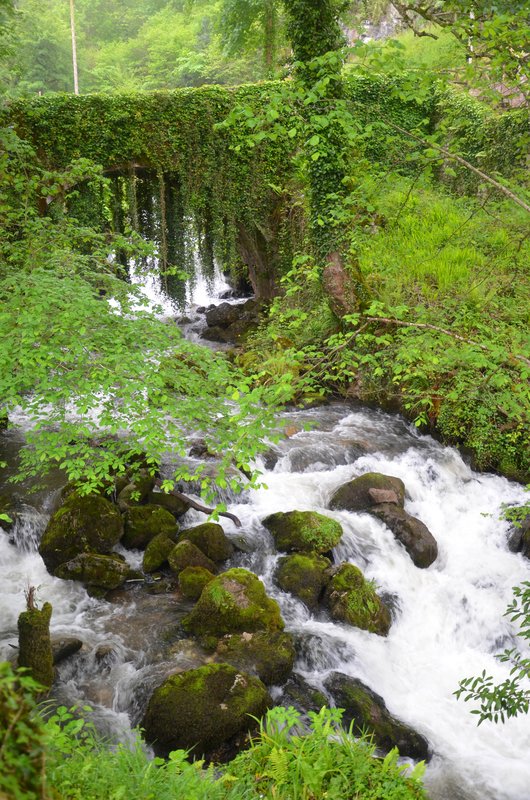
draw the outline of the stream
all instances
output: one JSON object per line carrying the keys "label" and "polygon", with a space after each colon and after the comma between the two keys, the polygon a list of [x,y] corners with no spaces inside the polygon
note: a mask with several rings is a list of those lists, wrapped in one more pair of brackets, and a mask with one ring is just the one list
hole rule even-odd
{"label": "stream", "polygon": [[[486,671],[502,681],[510,671],[493,657],[500,650],[525,643],[515,638],[516,630],[503,615],[514,585],[530,579],[530,563],[507,548],[508,523],[498,519],[502,503],[517,504],[526,500],[524,488],[501,477],[473,472],[457,451],[419,434],[399,417],[352,405],[332,404],[317,409],[282,413],[279,424],[289,433],[260,463],[265,486],[230,499],[229,510],[243,522],[240,530],[223,518],[223,528],[242,548],[229,564],[248,568],[262,577],[269,594],[279,602],[288,629],[296,638],[298,655],[294,670],[319,689],[329,672],[336,670],[361,679],[385,699],[388,709],[427,738],[434,752],[424,780],[431,800],[530,800],[530,717],[522,716],[503,725],[484,722],[479,728],[469,705],[452,696],[460,679]],[[59,664],[55,696],[61,703],[91,705],[95,722],[104,733],[127,739],[140,719],[150,693],[169,673],[203,664],[203,653],[179,631],[179,619],[192,607],[172,594],[135,584],[109,594],[109,602],[89,597],[82,585],[49,576],[36,548],[65,480],[58,474],[49,476],[46,485],[30,495],[28,485],[6,486],[1,490],[16,497],[20,507],[16,525],[9,534],[0,533],[0,659],[12,658],[17,641],[17,617],[24,607],[24,588],[37,585],[39,599],[53,604],[52,636],[76,636],[84,642],[81,652]],[[335,561],[347,560],[359,566],[393,608],[393,625],[385,638],[311,614],[303,604],[277,588],[272,577],[279,556],[261,520],[271,512],[312,509],[332,517],[343,525],[344,537],[334,552]],[[369,470],[401,477],[407,489],[406,510],[423,521],[438,541],[439,557],[429,569],[418,569],[384,524],[368,514],[328,510],[329,498],[341,484]],[[12,465],[23,440],[22,428],[0,433],[0,458]],[[187,335],[197,334],[200,318],[193,309],[209,300],[207,287],[200,285],[189,299]],[[184,528],[206,520],[204,515],[190,510],[180,524]],[[122,551],[133,566],[141,564],[141,552]],[[173,313],[169,300],[163,311]],[[216,285],[214,293],[227,287]]]}

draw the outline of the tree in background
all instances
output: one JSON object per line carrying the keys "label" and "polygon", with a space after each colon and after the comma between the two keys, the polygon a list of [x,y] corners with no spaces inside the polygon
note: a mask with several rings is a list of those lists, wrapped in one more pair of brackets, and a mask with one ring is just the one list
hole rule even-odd
{"label": "tree in background", "polygon": [[263,51],[263,59],[264,75],[269,76],[273,75],[277,62],[277,55],[281,33],[280,28],[282,24],[281,13],[281,3],[277,0],[222,0],[220,15],[220,28],[223,42],[229,54],[243,53],[251,48],[257,48]]}

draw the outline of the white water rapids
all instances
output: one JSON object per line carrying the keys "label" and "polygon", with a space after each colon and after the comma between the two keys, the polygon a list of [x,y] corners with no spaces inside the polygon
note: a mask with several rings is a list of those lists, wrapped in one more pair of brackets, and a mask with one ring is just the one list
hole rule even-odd
{"label": "white water rapids", "polygon": [[[502,478],[473,472],[456,451],[419,435],[399,418],[370,410],[333,405],[319,409],[285,414],[282,421],[293,434],[272,451],[262,478],[267,487],[249,492],[231,504],[229,510],[242,520],[242,531],[223,519],[224,531],[236,540],[243,534],[246,553],[235,557],[235,562],[260,574],[272,596],[279,601],[288,629],[296,635],[300,653],[294,669],[317,688],[333,669],[358,677],[384,698],[390,711],[428,738],[434,754],[426,773],[426,786],[431,800],[530,800],[530,717],[524,716],[501,725],[485,723],[478,727],[469,705],[452,696],[461,678],[486,671],[502,681],[510,671],[493,657],[500,650],[523,642],[514,638],[516,630],[503,616],[514,585],[530,579],[530,562],[506,548],[508,525],[499,519],[501,503],[518,504],[527,499],[523,488]],[[35,548],[56,495],[51,489],[25,500],[37,509],[25,508],[13,535],[0,534],[0,658],[10,658],[16,641],[16,620],[24,605],[23,589],[29,584],[39,586],[38,597],[53,603],[52,634],[77,636],[85,643],[82,651],[60,665],[57,694],[65,703],[90,703],[102,728],[125,733],[139,721],[149,691],[172,671],[201,663],[192,645],[178,637],[178,618],[190,607],[179,604],[174,594],[149,595],[136,586],[117,593],[112,602],[92,599],[78,583],[51,578]],[[314,509],[341,522],[345,533],[334,559],[356,563],[378,585],[378,591],[393,599],[393,624],[386,638],[311,615],[303,605],[274,586],[273,575],[278,556],[261,520],[271,512]],[[407,489],[406,509],[426,524],[439,543],[439,557],[429,569],[417,569],[404,549],[382,523],[367,514],[328,511],[329,496],[344,482],[369,470],[401,477]],[[198,512],[188,512],[183,528],[205,519]],[[16,433],[1,434],[6,449],[13,448]],[[311,422],[313,429],[304,431],[304,422]]]}

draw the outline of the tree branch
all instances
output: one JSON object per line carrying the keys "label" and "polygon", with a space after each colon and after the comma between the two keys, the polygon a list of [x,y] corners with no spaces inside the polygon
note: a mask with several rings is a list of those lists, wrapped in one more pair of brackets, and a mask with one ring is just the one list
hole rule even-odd
{"label": "tree branch", "polygon": [[[208,515],[214,513],[215,509],[204,506],[183,493],[182,493],[175,489],[168,493],[187,503],[192,508]],[[221,516],[225,517],[233,521],[237,528],[243,527],[238,517],[228,512],[216,512]],[[157,478],[154,484],[160,488],[162,485],[162,480]]]}

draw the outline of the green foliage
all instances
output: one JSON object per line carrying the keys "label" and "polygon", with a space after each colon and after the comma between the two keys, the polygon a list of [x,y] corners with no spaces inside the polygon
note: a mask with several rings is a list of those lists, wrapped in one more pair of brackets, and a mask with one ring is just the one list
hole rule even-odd
{"label": "green foliage", "polygon": [[[480,705],[470,712],[479,716],[479,725],[485,720],[504,723],[507,719],[528,713],[530,706],[530,658],[523,656],[517,648],[511,648],[496,656],[500,662],[511,665],[510,676],[500,684],[495,684],[492,676],[488,676],[484,670],[479,677],[470,677],[462,680],[455,694],[457,698],[464,697],[465,702],[476,701]],[[505,613],[513,622],[519,622],[520,630],[517,635],[524,640],[530,640],[530,582],[525,582],[520,586],[514,588],[514,600]]]}

